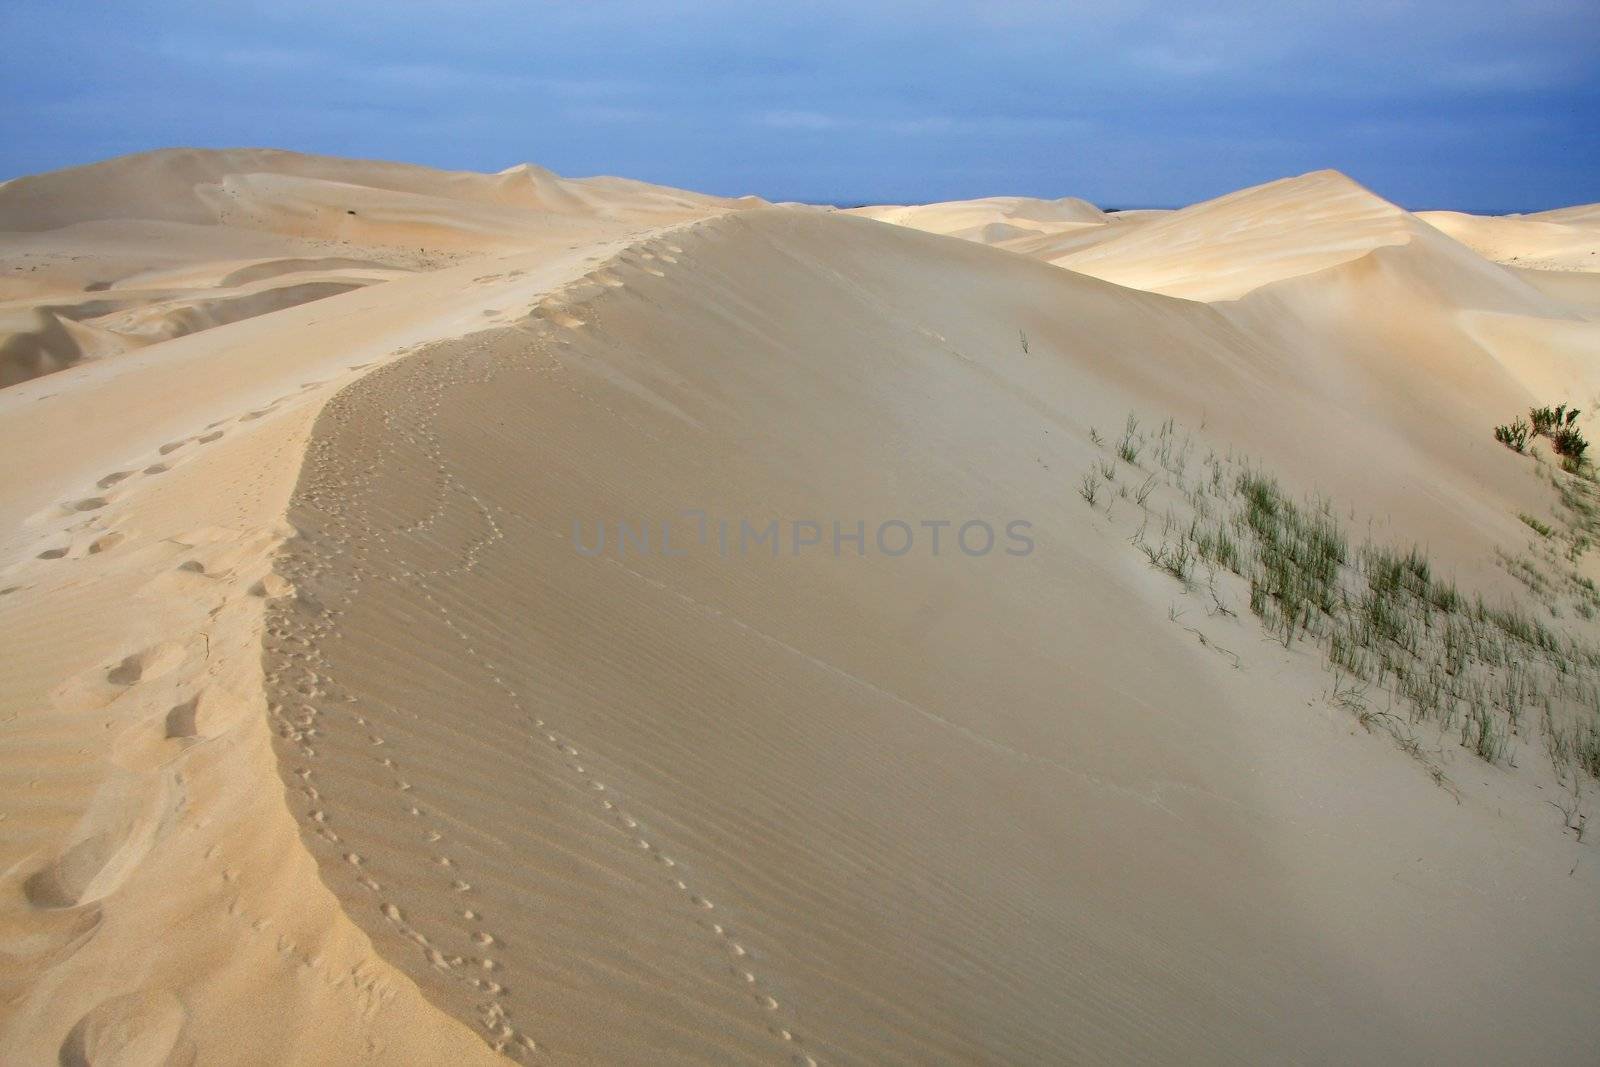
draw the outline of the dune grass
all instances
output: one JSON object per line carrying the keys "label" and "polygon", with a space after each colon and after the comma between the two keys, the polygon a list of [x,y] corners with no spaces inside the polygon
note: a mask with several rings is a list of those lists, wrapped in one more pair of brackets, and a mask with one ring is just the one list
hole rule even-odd
{"label": "dune grass", "polygon": [[[1332,703],[1351,709],[1363,727],[1388,733],[1401,748],[1427,765],[1437,781],[1447,784],[1438,765],[1427,758],[1416,731],[1428,726],[1486,763],[1513,767],[1520,751],[1540,735],[1558,777],[1600,779],[1600,651],[1544,620],[1556,614],[1557,589],[1538,567],[1529,566],[1533,604],[1495,603],[1462,591],[1434,566],[1423,546],[1353,541],[1328,498],[1294,499],[1272,476],[1248,459],[1209,453],[1197,478],[1188,476],[1194,442],[1169,420],[1152,434],[1141,433],[1139,420],[1131,414],[1114,453],[1128,464],[1147,454],[1159,461],[1159,487],[1148,477],[1134,496],[1146,516],[1131,540],[1151,564],[1191,589],[1206,586],[1219,607],[1218,578],[1231,573],[1248,589],[1249,608],[1267,634],[1286,648],[1315,647],[1335,676]],[[1567,487],[1562,503],[1574,517],[1566,534],[1569,540],[1600,529],[1600,504],[1586,487]],[[1600,603],[1589,580],[1568,576],[1581,605]],[[1554,527],[1524,515],[1523,522],[1544,540],[1556,540]],[[1160,488],[1160,499],[1178,498],[1158,517],[1148,507]]]}

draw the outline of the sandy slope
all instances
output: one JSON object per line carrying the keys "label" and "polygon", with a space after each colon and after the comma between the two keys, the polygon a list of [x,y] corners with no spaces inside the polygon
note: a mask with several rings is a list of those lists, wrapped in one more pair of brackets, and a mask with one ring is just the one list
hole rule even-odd
{"label": "sandy slope", "polygon": [[[1530,738],[1516,767],[1485,764],[1438,737],[1453,793],[1331,703],[1321,656],[1266,641],[1233,586],[1231,617],[1152,568],[1126,542],[1138,509],[1089,510],[1071,489],[1127,412],[1182,419],[1211,447],[1262,457],[1293,486],[1327,493],[1380,536],[1429,544],[1440,566],[1494,597],[1519,594],[1493,553],[1527,536],[1516,514],[1548,508],[1548,491],[1485,428],[1532,401],[1600,394],[1590,323],[1574,306],[1322,175],[1258,198],[1259,232],[1215,248],[1243,216],[1153,216],[1106,245],[1100,267],[1194,291],[1201,256],[1238,298],[1211,303],[1114,284],[1026,256],[839,213],[678,204],[622,182],[516,246],[166,341],[0,391],[1,499],[0,630],[12,650],[0,677],[4,836],[0,947],[7,957],[0,1054],[7,1062],[491,1062],[677,1062],[1586,1061],[1599,1035],[1589,992],[1600,934],[1594,843],[1560,832],[1550,768]],[[680,512],[749,521],[1030,520],[1033,554],[754,552],[721,556]],[[331,174],[281,174],[431,198],[453,181],[324,161]],[[682,556],[619,550],[618,520],[671,522]],[[1142,234],[1173,222],[1174,262],[1162,265]],[[614,538],[598,556],[575,550],[600,522]],[[286,276],[232,261],[239,287]]]}

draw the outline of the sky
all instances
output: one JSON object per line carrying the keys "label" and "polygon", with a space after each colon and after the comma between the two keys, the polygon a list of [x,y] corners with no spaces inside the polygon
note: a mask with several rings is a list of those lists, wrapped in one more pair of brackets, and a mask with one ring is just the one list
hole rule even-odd
{"label": "sky", "polygon": [[1600,0],[1367,0],[1203,3],[881,2],[783,4],[612,0],[301,0],[184,2],[3,0],[0,29],[9,44],[0,79],[0,180],[165,146],[262,146],[489,171],[528,160],[567,175],[614,174],[720,194],[835,203],[920,202],[991,195],[1081,196],[1104,206],[1178,206],[1276,178],[1331,166],[1407,207],[1494,211],[1535,210],[1600,198]]}

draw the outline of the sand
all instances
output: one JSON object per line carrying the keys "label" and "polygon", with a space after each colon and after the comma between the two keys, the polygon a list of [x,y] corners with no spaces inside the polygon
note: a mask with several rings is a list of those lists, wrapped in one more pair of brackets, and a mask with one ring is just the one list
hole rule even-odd
{"label": "sand", "polygon": [[[7,1062],[770,1063],[1373,1061],[1587,1062],[1600,1032],[1591,996],[1600,930],[1595,834],[1578,841],[1551,802],[1563,794],[1536,732],[1520,740],[1515,764],[1481,762],[1446,733],[1425,737],[1450,787],[1333,702],[1322,655],[1267,639],[1233,585],[1225,613],[1129,548],[1134,503],[1090,509],[1073,489],[1128,413],[1179,421],[1209,447],[1258,458],[1298,492],[1325,494],[1373,536],[1426,545],[1439,568],[1491,598],[1528,597],[1496,553],[1521,547],[1552,491],[1487,431],[1530,404],[1600,399],[1600,323],[1584,294],[1323,171],[1170,213],[1107,216],[1080,202],[993,201],[835,213],[520,170],[480,176],[268,152],[143,155],[0,185],[4,262],[41,266],[4,293],[19,314],[137,294],[96,316],[48,312],[73,342],[0,393],[0,560],[3,1000],[0,1057]],[[1032,553],[734,552],[686,539],[683,554],[577,550],[599,523],[683,521],[685,508],[737,521],[1028,520]],[[1550,624],[1595,640],[1600,626],[1569,615]],[[82,327],[139,341],[96,351]]]}

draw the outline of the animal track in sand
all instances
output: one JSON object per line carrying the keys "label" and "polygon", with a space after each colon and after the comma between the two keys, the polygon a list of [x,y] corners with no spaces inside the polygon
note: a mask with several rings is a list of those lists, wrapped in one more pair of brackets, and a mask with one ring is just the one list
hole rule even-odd
{"label": "animal track in sand", "polygon": [[[498,924],[483,921],[475,873],[460,868],[473,865],[475,851],[459,852],[452,824],[434,813],[427,769],[393,757],[405,737],[400,733],[386,739],[385,718],[370,711],[345,713],[337,684],[328,685],[318,647],[337,626],[332,620],[372,579],[386,579],[414,586],[459,641],[462,657],[508,694],[516,711],[528,720],[531,716],[491,659],[499,657],[479,651],[471,635],[427,586],[479,568],[504,540],[506,513],[489,500],[479,499],[446,467],[434,421],[440,416],[441,389],[420,390],[385,415],[386,428],[408,468],[421,472],[418,498],[397,521],[360,523],[370,506],[383,513],[383,501],[373,500],[385,456],[344,479],[315,479],[320,470],[338,471],[335,457],[314,445],[307,451],[304,497],[325,514],[327,521],[315,530],[316,538],[349,557],[348,581],[324,606],[293,597],[294,589],[285,589],[283,603],[268,608],[275,662],[269,664],[276,731],[291,746],[280,750],[286,763],[294,761],[296,749],[307,760],[290,771],[296,812],[322,856],[341,872],[329,881],[354,882],[365,891],[353,900],[371,920],[380,936],[385,924],[406,942],[420,946],[427,968],[411,956],[412,966],[467,982],[477,996],[491,998],[473,1008],[491,1046],[512,1056],[536,1047],[531,1037],[518,1033],[510,1015],[502,971],[519,974],[520,957],[508,956],[505,967],[486,952],[505,953]],[[418,848],[417,838],[433,846],[429,868],[464,899],[446,915],[435,915],[425,898],[411,899],[399,883],[384,891],[387,846],[371,845],[362,864],[338,862],[339,852],[327,850],[321,832],[337,826],[356,844],[360,835],[342,823],[338,792],[330,789],[328,797],[313,797],[317,755],[312,743],[321,727],[339,731],[339,742],[328,743],[335,760],[365,753],[384,773],[370,776],[373,784],[398,801],[416,835],[407,847]],[[600,778],[606,765],[552,731],[544,731],[555,753],[584,795],[592,796],[609,824],[629,833],[620,843],[645,864],[647,885],[660,875],[659,893],[666,913],[691,922],[723,943],[729,963],[740,963],[727,978],[713,976],[766,1021],[764,1029],[779,1035],[776,1024],[789,1022],[774,993],[759,977],[760,962],[720,926],[705,921],[723,914],[701,890],[700,880],[660,848],[662,842],[624,807],[624,797]],[[468,506],[476,510],[479,526],[464,544],[456,542],[452,557],[432,566],[409,560],[393,574],[375,573],[374,562],[412,540],[434,544],[442,518],[463,514]],[[548,344],[557,339],[555,328],[572,329],[591,323],[590,307],[572,302],[582,287],[534,310],[530,327]],[[314,554],[280,565],[285,580],[297,584],[301,599],[328,587],[314,581],[331,566]],[[469,381],[481,373],[470,348],[434,381]],[[599,294],[616,290],[616,274],[599,271],[586,287]],[[524,736],[538,744],[543,722]],[[317,700],[297,705],[308,692],[321,692]],[[327,416],[335,419],[344,415],[335,402]],[[351,721],[364,728],[360,734],[345,732]],[[365,909],[393,907],[374,914]]]}
{"label": "animal track in sand", "polygon": [[[560,754],[566,767],[585,781],[595,795],[611,794],[606,784],[590,774],[585,765],[578,761],[579,748],[545,726],[545,721],[528,712],[515,692],[469,642],[468,634],[454,621],[451,612],[424,586],[421,593],[460,642],[467,655],[480,666],[493,683],[505,693],[512,706],[534,727],[535,733]],[[639,852],[652,858],[671,871],[679,867],[675,860],[658,849],[653,841],[641,833],[639,822],[611,798],[600,799],[601,808],[625,830],[633,834],[634,843]],[[682,877],[673,877],[670,883],[699,912],[715,911],[715,902],[698,892]],[[721,923],[712,922],[705,925],[713,935],[726,944],[735,958],[748,959],[750,954],[743,944],[733,939]],[[776,1012],[782,1006],[775,996],[758,989],[754,994],[756,1005],[765,1012]],[[760,981],[752,969],[733,967],[732,971],[746,986],[760,986]],[[791,1030],[782,1030],[786,1041],[798,1041]],[[809,1057],[797,1058],[797,1062],[810,1062]]]}
{"label": "animal track in sand", "polygon": [[[393,898],[385,899],[383,883],[370,875],[368,856],[352,850],[341,854],[357,885],[380,899],[378,905],[383,918],[398,935],[419,948],[426,963],[440,974],[467,985],[476,997],[487,997],[473,1008],[480,1019],[493,1019],[493,1026],[486,1026],[486,1042],[498,1051],[517,1057],[537,1047],[532,1037],[514,1028],[502,999],[507,993],[502,984],[481,976],[500,969],[500,961],[484,952],[500,944],[499,935],[477,923],[468,929],[455,926],[437,931],[425,929]],[[329,632],[334,614],[329,608],[287,615],[284,621],[293,625],[272,624],[269,631],[290,661],[286,669],[300,678],[288,687],[295,692],[322,691],[316,638]],[[315,787],[313,767],[303,764],[290,772],[302,783],[294,788],[309,800],[306,817],[315,834],[336,843],[339,836],[328,826],[336,818]],[[315,721],[328,711],[306,703],[297,718],[281,703],[270,708],[281,735],[294,742],[316,734]],[[369,725],[368,717],[352,708],[348,719],[362,729],[361,737],[375,762],[392,772],[400,770],[397,762],[385,753],[387,740]],[[427,814],[409,799],[412,784],[400,776],[389,779],[410,816],[422,818]],[[454,875],[457,863],[451,855],[436,852],[432,862]],[[464,950],[469,942],[477,947],[477,955],[451,951],[445,946],[458,937]],[[425,835],[433,842],[444,841],[443,829],[424,825]],[[454,876],[449,885],[458,892],[471,892],[471,884]],[[307,745],[302,754],[314,759],[315,753]],[[279,688],[288,679],[278,678]],[[355,700],[346,695],[344,704]]]}
{"label": "animal track in sand", "polygon": [[109,474],[99,479],[96,485],[102,489],[107,489],[133,475],[135,471],[117,471]]}
{"label": "animal track in sand", "polygon": [[110,501],[103,497],[91,497],[67,503],[65,507],[71,512],[84,512],[97,510],[106,506]]}

